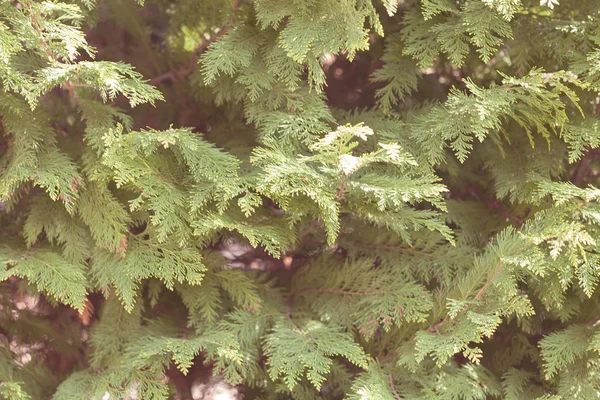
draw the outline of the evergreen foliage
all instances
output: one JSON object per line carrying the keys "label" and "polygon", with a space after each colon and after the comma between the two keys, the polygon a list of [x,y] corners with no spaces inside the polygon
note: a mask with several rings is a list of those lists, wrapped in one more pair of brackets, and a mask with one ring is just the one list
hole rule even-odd
{"label": "evergreen foliage", "polygon": [[0,399],[190,399],[192,382],[210,370],[251,399],[338,399],[359,400],[436,399],[600,399],[600,188],[600,3],[593,0],[127,0],[0,0],[0,385]]}

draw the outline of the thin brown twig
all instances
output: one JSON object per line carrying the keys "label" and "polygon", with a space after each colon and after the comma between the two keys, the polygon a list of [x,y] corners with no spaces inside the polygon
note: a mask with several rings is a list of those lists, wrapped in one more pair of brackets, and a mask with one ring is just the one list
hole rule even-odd
{"label": "thin brown twig", "polygon": [[[473,299],[471,304],[467,306],[460,312],[461,314],[465,312],[471,308],[473,304],[480,301],[484,296],[487,291],[497,278],[504,269],[506,263],[501,263],[495,271],[491,279],[487,280],[483,287],[479,290]],[[443,325],[452,320],[448,314],[443,320],[433,325],[426,330],[430,332],[435,332]]]}
{"label": "thin brown twig", "polygon": [[391,391],[395,398],[399,400],[402,399],[402,398],[397,391],[394,384],[392,375],[390,373],[388,376],[388,380]]}
{"label": "thin brown twig", "polygon": [[298,294],[322,293],[329,293],[345,295],[354,296],[360,296],[379,295],[383,295],[386,293],[382,291],[363,292],[359,292],[347,291],[339,289],[323,288],[315,288],[311,289],[308,289],[298,292]]}
{"label": "thin brown twig", "polygon": [[[45,39],[40,25],[34,12],[30,2],[28,1],[26,4],[31,16],[32,25],[38,36],[42,44],[43,49],[50,61],[57,62],[57,56],[52,52],[48,43]],[[71,98],[76,102],[78,102],[78,99],[74,91],[72,82],[70,80],[66,80],[64,83]]]}
{"label": "thin brown twig", "polygon": [[[459,313],[462,314],[471,308],[475,303],[480,301],[484,296],[494,282],[502,272],[506,266],[506,262],[501,262],[494,272],[493,276],[489,279],[486,282],[473,298],[471,301],[471,304],[468,305]],[[448,314],[443,320],[431,326],[426,330],[429,332],[436,332],[438,328],[442,326],[453,319]],[[516,255],[520,254],[528,248],[527,245],[516,252]]]}
{"label": "thin brown twig", "polygon": [[[467,305],[461,312],[462,315],[465,312],[470,309],[474,302],[478,302],[482,299],[487,291],[494,282],[505,267],[505,263],[501,263],[494,273],[491,279],[487,280],[483,287],[480,289],[474,297],[471,304]],[[452,320],[452,319],[448,314],[443,320],[431,326],[426,330],[429,332],[437,332],[439,328]]]}
{"label": "thin brown twig", "polygon": [[448,314],[443,320],[431,326],[426,330],[429,332],[437,332],[440,327],[452,320]]}
{"label": "thin brown twig", "polygon": [[316,228],[319,223],[319,221],[318,219],[314,219],[300,234],[298,237],[298,239],[302,239],[303,238],[309,234]]}
{"label": "thin brown twig", "polygon": [[491,279],[486,282],[476,295],[473,300],[475,302],[479,301],[482,299],[486,292],[496,279],[498,276],[503,270],[505,266],[505,263],[501,263],[494,273],[494,274]]}
{"label": "thin brown twig", "polygon": [[208,39],[203,41],[193,50],[187,63],[182,65],[178,68],[174,68],[152,79],[149,83],[156,86],[166,81],[177,81],[185,79],[188,75],[192,73],[196,64],[197,57],[209,47],[214,42],[228,33],[235,22],[235,15],[240,6],[241,0],[236,0],[232,10],[232,15],[229,22],[219,30],[219,32]]}
{"label": "thin brown twig", "polygon": [[343,198],[346,191],[346,178],[344,177],[338,190],[335,197],[336,201],[341,201]]}
{"label": "thin brown twig", "polygon": [[56,58],[50,50],[49,46],[47,42],[43,36],[41,28],[38,22],[37,17],[34,12],[30,2],[26,2],[26,5],[30,13],[31,17],[32,25],[38,35],[41,42],[43,46],[42,47],[44,51],[51,60],[56,60]]}

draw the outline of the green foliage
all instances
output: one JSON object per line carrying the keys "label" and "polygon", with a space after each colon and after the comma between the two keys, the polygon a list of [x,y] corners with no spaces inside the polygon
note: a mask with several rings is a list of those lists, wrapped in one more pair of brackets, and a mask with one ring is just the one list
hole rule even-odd
{"label": "green foliage", "polygon": [[600,280],[600,133],[600,4],[594,0],[325,0],[129,1],[0,1],[0,359],[0,399],[190,399],[191,386],[211,371],[251,399],[595,399],[600,391],[600,348],[598,284]]}
{"label": "green foliage", "polygon": [[5,398],[9,400],[26,400],[32,398],[20,387],[19,383],[9,382],[5,382],[0,384],[0,394]]}
{"label": "green foliage", "polygon": [[38,248],[26,250],[25,247],[4,245],[0,253],[0,262],[3,266],[0,276],[2,280],[15,276],[27,279],[36,285],[39,290],[46,293],[55,299],[79,310],[83,310],[87,289],[87,284],[83,265],[70,263],[50,248]]}
{"label": "green foliage", "polygon": [[425,322],[432,305],[424,286],[408,281],[402,275],[394,276],[392,265],[374,268],[375,260],[367,258],[346,261],[346,264],[339,265],[339,260],[328,255],[315,260],[313,265],[301,272],[296,278],[295,298],[304,298],[316,312],[324,318],[332,319],[348,326],[356,325],[360,333],[367,339],[372,339],[380,325],[388,332],[393,325],[400,325],[406,322]]}
{"label": "green foliage", "polygon": [[205,334],[196,338],[185,339],[160,337],[142,337],[129,350],[135,357],[133,361],[133,368],[140,369],[149,365],[154,366],[165,362],[164,356],[172,354],[172,358],[176,365],[184,374],[188,372],[194,358],[201,351],[205,351],[205,356],[209,361],[216,360],[215,368],[227,378],[229,382],[235,383],[239,382],[239,376],[235,368],[240,368],[242,360],[238,350],[239,346],[233,337],[222,332],[206,332]]}
{"label": "green foliage", "polygon": [[364,354],[358,345],[353,342],[351,336],[334,326],[328,326],[312,321],[302,328],[276,325],[271,333],[265,337],[264,351],[268,359],[269,375],[274,380],[283,374],[283,380],[290,390],[294,388],[305,369],[308,380],[319,390],[325,378],[325,374],[330,370],[332,363],[330,356],[342,355],[352,363],[360,367],[366,367],[367,363]]}

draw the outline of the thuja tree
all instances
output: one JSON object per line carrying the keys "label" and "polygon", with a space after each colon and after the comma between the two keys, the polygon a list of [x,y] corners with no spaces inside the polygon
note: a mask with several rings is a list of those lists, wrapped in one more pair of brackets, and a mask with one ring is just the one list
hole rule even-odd
{"label": "thuja tree", "polygon": [[598,185],[600,134],[600,3],[595,0],[146,0],[0,1],[0,397],[7,399],[189,399],[191,378],[208,370],[253,399],[594,399],[600,397],[600,297],[596,288],[600,271],[600,191]]}

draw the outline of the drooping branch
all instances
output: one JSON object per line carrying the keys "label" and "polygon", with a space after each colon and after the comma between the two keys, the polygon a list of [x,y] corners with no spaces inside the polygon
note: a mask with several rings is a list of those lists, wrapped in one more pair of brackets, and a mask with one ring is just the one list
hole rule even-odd
{"label": "drooping branch", "polygon": [[172,69],[152,79],[149,83],[155,86],[167,81],[179,81],[183,80],[194,71],[197,61],[198,56],[202,53],[213,43],[227,34],[235,23],[235,16],[240,6],[241,0],[236,0],[232,10],[232,15],[228,23],[220,29],[217,33],[206,40],[203,40],[192,52],[187,63]]}

